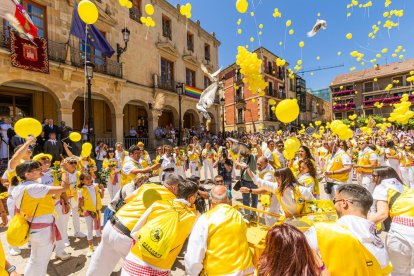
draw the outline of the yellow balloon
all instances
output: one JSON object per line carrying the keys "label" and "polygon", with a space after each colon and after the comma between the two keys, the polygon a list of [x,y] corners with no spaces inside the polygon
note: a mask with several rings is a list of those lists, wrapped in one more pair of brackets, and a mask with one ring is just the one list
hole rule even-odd
{"label": "yellow balloon", "polygon": [[263,27],[263,24],[259,24],[259,28],[262,29],[263,29],[264,25]]}
{"label": "yellow balloon", "polygon": [[145,17],[141,17],[140,19],[141,23],[146,24],[147,20],[147,18]]}
{"label": "yellow balloon", "polygon": [[89,149],[89,151],[87,150],[82,150],[81,153],[81,157],[86,157],[90,156],[91,152]]}
{"label": "yellow balloon", "polygon": [[286,23],[286,27],[290,27],[292,23],[292,21],[291,20],[287,20]]}
{"label": "yellow balloon", "polygon": [[353,36],[352,33],[348,33],[346,36],[346,37],[348,40],[352,39]]}
{"label": "yellow balloon", "polygon": [[276,101],[273,99],[271,99],[268,101],[269,105],[276,105]]}
{"label": "yellow balloon", "polygon": [[299,44],[299,47],[302,48],[305,46],[304,40],[303,42],[302,40]]}
{"label": "yellow balloon", "polygon": [[276,115],[279,120],[284,123],[289,123],[293,121],[298,117],[299,113],[299,107],[296,99],[285,99],[280,102],[276,107]]}
{"label": "yellow balloon", "polygon": [[77,11],[80,17],[83,22],[87,24],[94,24],[98,19],[99,15],[98,10],[94,3],[88,0],[83,0],[79,3]]}
{"label": "yellow balloon", "polygon": [[16,122],[15,127],[14,125],[14,130],[18,136],[19,136],[26,139],[29,135],[36,137],[40,135],[42,131],[42,127],[41,123],[37,120],[33,118],[22,118]]}
{"label": "yellow balloon", "polygon": [[237,32],[239,35],[242,34],[242,29],[238,29]]}
{"label": "yellow balloon", "polygon": [[154,11],[154,8],[152,4],[146,4],[145,6],[145,10],[146,14],[150,16],[153,15]]}
{"label": "yellow balloon", "polygon": [[292,29],[289,30],[289,35],[293,35],[294,34],[294,30]]}
{"label": "yellow balloon", "polygon": [[87,142],[83,144],[82,147],[82,151],[87,151],[85,152],[90,151],[92,150],[92,144],[88,142]]}
{"label": "yellow balloon", "polygon": [[126,6],[129,10],[130,9],[133,7],[133,3],[131,1],[127,1]]}
{"label": "yellow balloon", "polygon": [[72,132],[71,134],[70,132],[69,139],[74,142],[79,142],[81,139],[81,134],[80,134],[77,132]]}
{"label": "yellow balloon", "polygon": [[248,8],[248,4],[247,0],[237,0],[236,4],[236,8],[239,13],[244,13],[246,12]]}

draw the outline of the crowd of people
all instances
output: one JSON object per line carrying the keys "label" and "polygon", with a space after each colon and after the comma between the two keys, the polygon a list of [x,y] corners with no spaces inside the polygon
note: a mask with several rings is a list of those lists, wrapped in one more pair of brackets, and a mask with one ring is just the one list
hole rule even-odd
{"label": "crowd of people", "polygon": [[[57,259],[66,260],[72,257],[64,249],[72,245],[68,237],[88,240],[87,256],[92,258],[86,275],[110,275],[122,259],[122,275],[169,275],[186,241],[184,263],[186,275],[368,275],[414,275],[414,141],[412,131],[376,132],[369,136],[360,133],[348,141],[342,141],[328,131],[322,137],[294,132],[229,133],[231,137],[222,144],[196,136],[188,137],[188,145],[179,147],[166,145],[157,148],[152,157],[142,142],[125,149],[122,143],[116,143],[114,149],[98,142],[93,155],[86,156],[75,152],[64,142],[61,146],[66,155],[64,159],[46,150],[34,154],[35,137],[29,137],[14,149],[14,153],[2,178],[2,184],[8,188],[7,206],[0,209],[3,225],[11,224],[20,214],[29,225],[30,256],[24,275],[46,275],[47,266],[54,252]],[[294,227],[295,223],[302,215],[307,202],[328,201],[338,219],[333,222],[318,222],[307,225],[306,229]],[[245,232],[259,221],[267,230],[260,255],[252,253],[252,245]],[[286,151],[290,138],[300,142],[299,150],[291,157]],[[23,245],[7,239],[10,255],[19,255]],[[14,275],[18,275],[14,266],[3,258],[0,268]],[[241,192],[244,207],[233,207],[235,191]],[[110,202],[102,215],[104,192],[109,193]],[[386,244],[376,234],[381,230],[387,231]],[[43,127],[50,128],[49,141],[53,141],[53,121]],[[87,227],[86,235],[80,228],[80,220],[84,220]],[[267,212],[260,221],[260,207],[266,208]],[[74,232],[68,230],[68,220],[72,220]],[[202,184],[213,183],[210,191]]]}

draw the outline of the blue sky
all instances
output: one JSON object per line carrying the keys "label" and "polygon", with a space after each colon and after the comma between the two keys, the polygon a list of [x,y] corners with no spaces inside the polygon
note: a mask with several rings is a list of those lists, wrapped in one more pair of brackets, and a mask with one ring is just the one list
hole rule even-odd
{"label": "blue sky", "polygon": [[[209,32],[214,31],[221,44],[219,51],[219,66],[225,67],[234,62],[238,45],[249,45],[249,50],[255,49],[261,45],[290,62],[292,69],[302,54],[303,69],[321,66],[329,66],[343,63],[345,67],[315,72],[313,76],[308,73],[304,75],[309,88],[316,89],[328,87],[335,75],[349,72],[350,68],[355,66],[357,70],[374,66],[369,61],[384,48],[389,48],[388,54],[383,54],[377,63],[382,64],[394,62],[400,60],[391,56],[398,45],[404,46],[405,52],[401,51],[398,55],[404,55],[404,59],[414,58],[414,1],[404,0],[393,0],[388,9],[384,5],[385,0],[373,0],[373,6],[368,9],[355,7],[347,10],[347,5],[352,1],[338,0],[248,0],[249,4],[248,12],[241,14],[237,12],[235,6],[236,0],[192,0],[192,20],[201,20],[201,26]],[[399,19],[400,27],[391,29],[389,35],[387,30],[382,26],[386,20],[383,16],[384,12],[391,9],[404,10],[404,16]],[[326,20],[328,25],[327,29],[320,31],[314,38],[309,38],[305,35],[313,26],[318,18]],[[365,67],[350,56],[350,52],[357,50],[365,55]],[[381,26],[374,40],[367,36],[372,30],[372,25],[381,20]],[[285,39],[285,23],[289,18],[293,23],[287,30],[294,29],[294,35],[287,34]],[[272,15],[276,7],[282,14],[282,18],[275,19]],[[259,24],[263,24],[263,33],[260,37],[260,45],[257,32]],[[185,4],[189,1],[168,0],[173,4]],[[353,33],[353,39],[348,41],[345,37],[347,33]],[[305,46],[302,50],[298,45],[300,41],[305,41]],[[280,41],[285,41],[285,47],[278,46]],[[237,28],[242,28],[242,35],[237,34]],[[369,0],[359,0],[359,4],[365,4]],[[235,23],[241,18],[240,27]],[[250,15],[251,11],[255,12],[255,18]],[[250,37],[254,37],[255,41],[251,44]],[[390,20],[398,21],[394,15]],[[337,55],[338,51],[342,52],[341,56]],[[349,11],[352,15],[346,18]]]}

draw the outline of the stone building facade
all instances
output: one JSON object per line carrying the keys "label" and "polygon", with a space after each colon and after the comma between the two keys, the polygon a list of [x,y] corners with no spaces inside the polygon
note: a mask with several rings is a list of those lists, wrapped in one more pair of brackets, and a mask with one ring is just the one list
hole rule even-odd
{"label": "stone building facade", "polygon": [[[154,128],[171,125],[178,128],[179,120],[179,98],[176,91],[177,84],[183,83],[202,90],[210,83],[199,66],[203,63],[211,72],[218,69],[218,48],[220,44],[213,33],[209,33],[202,28],[199,21],[188,20],[179,13],[179,6],[175,7],[164,0],[133,0],[133,8],[129,10],[119,5],[118,1],[96,0],[95,3],[99,11],[99,19],[95,25],[114,48],[115,53],[111,58],[105,57],[96,49],[87,44],[86,54],[95,65],[92,89],[94,124],[96,139],[103,138],[121,141],[124,135],[127,135],[130,127],[141,127],[148,132],[150,144],[154,137]],[[57,0],[22,0],[23,5],[39,28],[39,35],[48,39],[49,75],[11,67],[8,29],[6,21],[0,21],[0,117],[9,116],[16,119],[22,116],[31,116],[41,120],[45,118],[52,118],[56,121],[62,121],[78,130],[87,122],[86,95],[82,53],[85,49],[85,44],[77,38],[69,34],[73,11],[73,1]],[[216,103],[210,110],[212,121],[207,123],[196,110],[196,99],[183,95],[182,100],[183,127],[199,126],[204,122],[212,132],[219,132],[220,106]],[[157,25],[153,28],[148,28],[139,21],[147,3],[153,4],[155,9],[153,19]],[[121,30],[126,27],[130,30],[130,37],[127,49],[117,62],[117,43],[124,46]],[[161,99],[155,106],[155,99]]]}

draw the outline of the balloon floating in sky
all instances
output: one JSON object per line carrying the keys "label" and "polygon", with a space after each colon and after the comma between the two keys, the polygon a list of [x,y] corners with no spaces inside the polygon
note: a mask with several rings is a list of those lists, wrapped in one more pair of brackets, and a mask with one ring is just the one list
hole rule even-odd
{"label": "balloon floating in sky", "polygon": [[285,27],[290,27],[292,23],[292,21],[291,20],[287,20],[285,24],[287,26]]}
{"label": "balloon floating in sky", "polygon": [[299,47],[302,48],[306,45],[305,44],[304,41],[300,41],[302,42],[299,42]]}
{"label": "balloon floating in sky", "polygon": [[236,8],[239,13],[244,13],[246,12],[248,8],[248,4],[247,0],[237,0],[236,3]]}
{"label": "balloon floating in sky", "polygon": [[310,30],[307,34],[308,37],[312,37],[316,35],[321,29],[325,30],[327,26],[327,24],[325,20],[323,20],[317,19],[317,20],[311,31]]}
{"label": "balloon floating in sky", "polygon": [[275,112],[277,117],[281,122],[285,123],[289,123],[295,120],[299,115],[299,107],[297,101],[297,99],[285,99],[280,102],[276,107],[276,111]]}
{"label": "balloon floating in sky", "polygon": [[89,24],[94,24],[98,19],[99,15],[98,10],[94,3],[88,0],[83,0],[79,2],[78,9],[77,9],[79,16],[84,23]]}
{"label": "balloon floating in sky", "polygon": [[192,7],[191,3],[187,3],[187,4],[180,7],[180,13],[186,17],[188,19],[190,19],[192,15],[191,11]]}
{"label": "balloon floating in sky", "polygon": [[346,37],[348,40],[352,39],[353,36],[352,33],[348,33],[347,35],[346,33]]}
{"label": "balloon floating in sky", "polygon": [[275,8],[274,10],[273,17],[277,18],[275,17],[277,17],[281,18],[282,16],[282,15],[278,8]]}
{"label": "balloon floating in sky", "polygon": [[146,4],[145,7],[145,12],[148,13],[146,14],[150,16],[153,15],[154,11],[154,8],[152,4]]}

